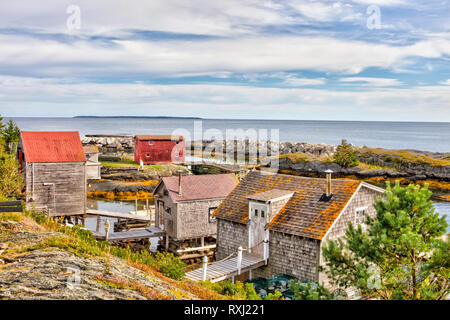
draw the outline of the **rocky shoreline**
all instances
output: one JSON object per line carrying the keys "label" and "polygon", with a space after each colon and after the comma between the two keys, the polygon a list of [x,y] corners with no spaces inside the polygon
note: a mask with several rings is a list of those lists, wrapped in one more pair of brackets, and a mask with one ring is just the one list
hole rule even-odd
{"label": "rocky shoreline", "polygon": [[[333,162],[332,158],[337,149],[337,145],[317,144],[312,144],[304,142],[265,142],[246,140],[222,141],[203,140],[203,141],[186,142],[186,155],[205,156],[205,152],[211,155],[224,154],[229,149],[234,150],[236,155],[243,155],[247,160],[255,156],[254,151],[264,150],[267,160],[276,155],[279,159],[279,170],[283,173],[310,176],[322,176],[325,170],[331,169],[336,177],[345,178],[353,178],[381,184],[388,180],[400,179],[402,183],[429,183],[431,188],[438,191],[439,195],[444,195],[450,193],[450,153],[437,153],[414,150],[394,150],[353,146],[356,155],[360,163],[358,167],[344,168]],[[95,136],[86,136],[82,141],[84,145],[97,145],[102,153],[119,157],[132,154],[134,149],[134,141],[132,136],[118,136],[99,135]],[[156,170],[153,174],[135,173],[124,170],[120,172],[104,167],[105,178],[115,180],[157,180],[162,176],[173,175],[173,172],[161,174]],[[143,188],[133,187],[140,192]],[[118,192],[125,191],[119,187]]]}

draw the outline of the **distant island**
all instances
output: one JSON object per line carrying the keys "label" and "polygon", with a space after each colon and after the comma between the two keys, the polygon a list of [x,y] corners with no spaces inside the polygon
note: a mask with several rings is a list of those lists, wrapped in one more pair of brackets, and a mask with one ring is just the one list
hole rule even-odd
{"label": "distant island", "polygon": [[202,118],[198,117],[181,117],[161,116],[76,116],[72,118],[85,118],[83,119],[90,118],[96,118],[115,119],[125,119],[129,118],[134,119],[181,119],[198,120],[202,120]]}

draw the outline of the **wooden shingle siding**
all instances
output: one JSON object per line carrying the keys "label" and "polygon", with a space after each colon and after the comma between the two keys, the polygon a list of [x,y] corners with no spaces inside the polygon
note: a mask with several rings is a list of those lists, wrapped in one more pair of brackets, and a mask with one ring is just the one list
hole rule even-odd
{"label": "wooden shingle siding", "polygon": [[186,201],[178,202],[177,215],[176,214],[177,220],[176,235],[175,239],[186,239],[211,236],[216,235],[217,231],[217,222],[209,222],[209,208],[218,207],[223,199],[217,199],[213,200],[204,200]]}
{"label": "wooden shingle siding", "polygon": [[[86,209],[86,167],[84,162],[66,162],[62,163],[26,163],[26,183],[27,209],[31,209],[33,205],[38,209],[47,209],[50,215],[80,215],[85,213]],[[46,183],[55,183],[56,201],[53,200],[54,193],[53,185],[43,185]],[[33,193],[33,184],[34,186],[34,201],[32,201]]]}
{"label": "wooden shingle siding", "polygon": [[[355,226],[362,220],[366,220],[356,217],[356,210],[364,207],[367,214],[372,217],[376,216],[376,211],[374,207],[375,197],[381,197],[381,193],[362,185],[351,201],[332,226],[324,239],[322,239],[320,251],[320,262],[323,266],[324,259],[322,253],[322,248],[327,242],[327,240],[336,240],[344,237],[347,230],[350,221]],[[320,283],[322,283],[329,288],[333,289],[330,284],[326,274],[322,272],[319,277]],[[362,224],[363,230],[368,227],[364,224]]]}
{"label": "wooden shingle siding", "polygon": [[269,257],[268,265],[257,269],[253,271],[253,277],[260,277],[269,278],[279,274],[289,274],[299,280],[306,281],[318,281],[318,252],[320,245],[320,241],[282,233],[270,231],[269,253]]}
{"label": "wooden shingle siding", "polygon": [[248,234],[247,225],[221,219],[217,219],[217,241],[218,247],[216,255],[217,260],[223,259],[233,253],[236,254],[239,246],[241,246],[244,248],[248,246]]}

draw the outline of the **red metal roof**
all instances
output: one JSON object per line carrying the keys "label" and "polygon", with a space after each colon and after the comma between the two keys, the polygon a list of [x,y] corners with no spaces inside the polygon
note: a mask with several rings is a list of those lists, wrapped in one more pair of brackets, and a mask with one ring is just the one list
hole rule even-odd
{"label": "red metal roof", "polygon": [[171,196],[174,201],[196,200],[203,199],[225,198],[237,186],[239,182],[234,174],[208,174],[206,175],[191,175],[182,177],[182,196],[180,197],[178,192],[179,176],[166,177],[162,179]]}
{"label": "red metal roof", "polygon": [[86,162],[86,158],[84,153],[79,134],[77,131],[71,132],[58,132],[54,131],[50,132],[40,131],[21,131],[21,136],[26,162],[33,163],[75,162]]}
{"label": "red metal roof", "polygon": [[175,140],[173,141],[183,140],[183,136],[173,135],[137,135],[134,137],[138,140],[145,140],[143,141],[150,140]]}

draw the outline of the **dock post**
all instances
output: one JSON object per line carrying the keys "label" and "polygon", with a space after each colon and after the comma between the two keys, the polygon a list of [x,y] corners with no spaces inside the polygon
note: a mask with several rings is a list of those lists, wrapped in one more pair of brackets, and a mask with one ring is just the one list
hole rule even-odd
{"label": "dock post", "polygon": [[110,224],[108,219],[107,218],[104,225],[105,231],[105,241],[108,241],[109,235]]}
{"label": "dock post", "polygon": [[146,202],[147,215],[150,217],[152,215],[150,214],[149,201],[147,197]]}
{"label": "dock post", "polygon": [[201,237],[201,247],[204,247],[205,246],[204,242],[205,244],[204,240],[204,237]]}
{"label": "dock post", "polygon": [[139,213],[138,212],[138,201],[136,197],[135,202],[135,214]]}
{"label": "dock post", "polygon": [[242,257],[243,248],[240,245],[238,249],[237,263],[238,275],[242,274],[241,273]]}
{"label": "dock post", "polygon": [[207,256],[203,256],[203,266],[202,281],[206,281],[207,271],[207,264],[208,260]]}
{"label": "dock post", "polygon": [[165,244],[165,250],[168,251],[169,245],[169,237],[170,236],[166,235]]}
{"label": "dock post", "polygon": [[100,229],[100,215],[97,216],[96,228],[96,232],[98,233]]}

